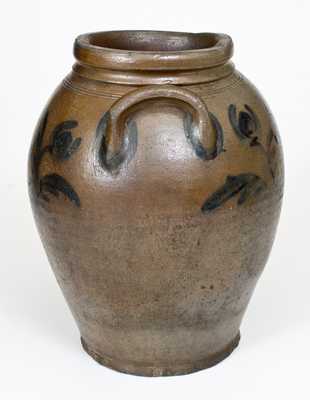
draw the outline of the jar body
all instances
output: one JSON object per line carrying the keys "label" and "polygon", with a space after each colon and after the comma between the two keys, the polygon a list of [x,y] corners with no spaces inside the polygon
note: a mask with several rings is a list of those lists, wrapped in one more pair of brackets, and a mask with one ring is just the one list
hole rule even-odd
{"label": "jar body", "polygon": [[[101,132],[107,125],[106,115],[115,102],[140,87],[106,83],[87,80],[75,73],[70,74],[57,90],[40,119],[31,148],[29,173],[30,195],[37,226],[51,265],[80,330],[84,348],[98,361],[121,371],[150,376],[188,373],[215,364],[228,355],[238,343],[241,320],[254,288],[267,260],[273,241],[279,215],[283,188],[283,162],[281,144],[275,123],[258,91],[237,71],[215,82],[182,86],[204,102],[213,117],[213,125],[222,133],[222,142],[209,158],[204,156],[191,139],[195,112],[181,100],[166,96],[146,99],[135,104],[122,118],[124,129],[128,131],[127,143],[109,160],[100,154],[106,150]],[[129,156],[122,156],[122,148],[126,150]],[[210,138],[208,145],[215,146]]]}

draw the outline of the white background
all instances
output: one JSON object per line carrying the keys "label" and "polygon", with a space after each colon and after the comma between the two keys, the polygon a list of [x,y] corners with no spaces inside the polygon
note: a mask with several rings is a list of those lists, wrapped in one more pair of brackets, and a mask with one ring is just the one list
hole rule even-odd
{"label": "white background", "polygon": [[[4,400],[19,399],[186,399],[191,398],[240,400],[247,399],[310,399],[310,336],[309,190],[310,106],[309,100],[310,78],[310,0],[279,1],[169,0],[140,1],[102,0],[56,0],[34,1],[2,0],[0,4],[0,72],[1,182],[0,233],[1,237],[0,304],[0,398]],[[247,311],[241,330],[242,338],[239,348],[226,360],[212,369],[186,376],[171,378],[140,378],[114,372],[97,364],[81,350],[78,331],[50,269],[33,222],[27,194],[26,173],[27,154],[33,130],[40,112],[54,89],[73,64],[72,48],[74,37],[83,32],[113,29],[145,29],[224,32],[231,35],[235,44],[234,64],[260,89],[273,111],[281,133],[285,152],[286,172],[286,188],[282,215],[273,251]]]}

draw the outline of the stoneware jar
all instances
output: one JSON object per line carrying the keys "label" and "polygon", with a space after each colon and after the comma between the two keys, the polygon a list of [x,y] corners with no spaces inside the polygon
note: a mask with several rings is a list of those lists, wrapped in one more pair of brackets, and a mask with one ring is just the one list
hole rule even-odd
{"label": "stoneware jar", "polygon": [[145,31],[114,31],[80,35],[75,41],[74,50],[76,61],[71,72],[59,86],[41,115],[31,147],[29,165],[29,184],[32,207],[38,229],[51,265],[80,330],[82,344],[87,353],[100,363],[116,370],[139,375],[154,376],[185,374],[212,366],[227,357],[239,343],[239,327],[246,308],[270,252],[278,220],[283,190],[283,156],[278,131],[269,109],[255,87],[237,71],[231,61],[233,46],[231,38],[224,34]]}

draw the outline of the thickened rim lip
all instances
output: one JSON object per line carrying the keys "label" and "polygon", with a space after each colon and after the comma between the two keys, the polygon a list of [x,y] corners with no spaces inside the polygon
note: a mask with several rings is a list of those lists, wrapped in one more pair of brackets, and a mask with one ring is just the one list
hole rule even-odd
{"label": "thickened rim lip", "polygon": [[74,54],[79,63],[98,68],[117,70],[151,70],[155,71],[174,70],[189,70],[209,68],[224,64],[232,57],[233,51],[233,42],[229,35],[218,33],[193,33],[179,32],[136,30],[130,31],[110,31],[89,33],[78,36],[75,41],[74,48]]}

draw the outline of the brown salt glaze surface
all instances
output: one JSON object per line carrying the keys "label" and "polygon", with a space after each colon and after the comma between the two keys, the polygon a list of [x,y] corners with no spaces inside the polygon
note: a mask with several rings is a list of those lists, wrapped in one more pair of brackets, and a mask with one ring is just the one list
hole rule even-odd
{"label": "brown salt glaze surface", "polygon": [[98,362],[120,371],[139,375],[156,376],[185,374],[214,365],[229,355],[238,344],[241,321],[258,279],[266,263],[273,242],[281,206],[283,187],[283,159],[280,139],[275,122],[266,104],[254,86],[236,70],[230,60],[232,53],[232,41],[227,35],[206,33],[196,34],[171,32],[119,31],[80,35],[75,42],[76,64],[50,100],[39,121],[31,147],[29,163],[29,190],[34,214],[40,235],[56,277],[79,327],[84,349]]}

